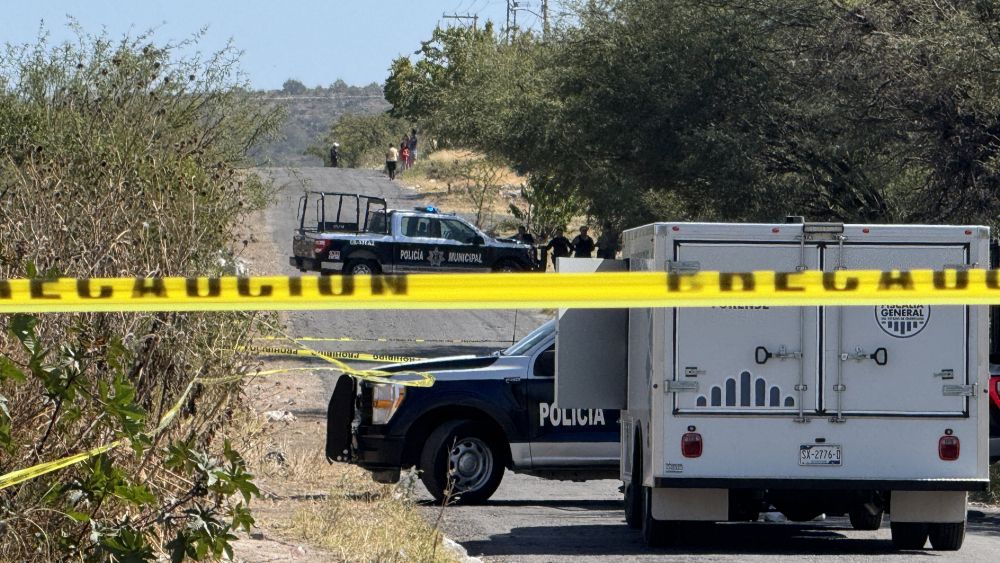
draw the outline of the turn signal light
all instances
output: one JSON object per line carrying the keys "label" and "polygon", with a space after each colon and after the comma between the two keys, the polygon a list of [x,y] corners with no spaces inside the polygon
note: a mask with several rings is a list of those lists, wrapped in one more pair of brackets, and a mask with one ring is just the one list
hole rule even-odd
{"label": "turn signal light", "polygon": [[960,453],[960,441],[958,437],[951,435],[946,435],[939,438],[938,452],[941,460],[950,461],[958,460]]}
{"label": "turn signal light", "polygon": [[703,441],[700,433],[689,432],[683,435],[681,441],[681,447],[682,455],[687,458],[696,458],[701,456],[703,451]]}

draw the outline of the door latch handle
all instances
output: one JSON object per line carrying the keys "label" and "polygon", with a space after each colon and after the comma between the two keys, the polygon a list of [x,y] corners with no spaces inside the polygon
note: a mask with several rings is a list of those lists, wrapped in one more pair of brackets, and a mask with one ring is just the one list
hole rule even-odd
{"label": "door latch handle", "polygon": [[842,353],[840,357],[842,361],[852,360],[856,361],[873,360],[877,366],[884,366],[888,364],[887,349],[883,347],[877,348],[873,353],[869,354],[865,353],[861,347],[857,347],[854,353]]}
{"label": "door latch handle", "polygon": [[765,364],[773,355],[765,347],[761,346],[757,346],[755,349],[755,363],[759,365]]}
{"label": "door latch handle", "polygon": [[759,365],[763,365],[771,358],[776,358],[780,360],[791,359],[798,359],[802,357],[801,352],[787,352],[785,345],[780,345],[777,353],[772,353],[766,348],[762,346],[755,347],[755,363]]}
{"label": "door latch handle", "polygon": [[944,380],[949,380],[954,379],[954,370],[950,368],[948,369],[944,369],[940,371],[933,374],[934,377],[939,377]]}

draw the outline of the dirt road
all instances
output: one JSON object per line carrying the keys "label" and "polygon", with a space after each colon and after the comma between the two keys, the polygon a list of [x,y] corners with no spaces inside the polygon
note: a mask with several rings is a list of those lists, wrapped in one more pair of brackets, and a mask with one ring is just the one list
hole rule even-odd
{"label": "dirt road", "polygon": [[[716,526],[706,537],[683,549],[652,552],[643,547],[639,534],[625,527],[617,480],[585,483],[555,482],[508,473],[490,504],[478,507],[449,507],[444,511],[443,527],[446,534],[466,547],[471,555],[492,561],[771,561],[777,558],[800,561],[904,561],[917,554],[892,552],[887,524],[877,532],[854,532],[845,518],[837,518],[805,524],[781,523],[727,524]],[[395,339],[436,338],[511,340],[530,331],[545,319],[538,312],[488,311],[354,311],[332,312],[296,312],[289,315],[289,331],[298,336],[340,336]],[[281,188],[277,203],[269,211],[257,237],[271,237],[279,250],[288,251],[295,221],[295,206],[304,183],[310,188],[363,193],[385,197],[392,207],[409,207],[419,203],[419,197],[372,171],[307,168],[298,170],[274,169],[267,171]],[[976,510],[970,513],[970,531],[963,550],[946,556],[949,561],[1000,560],[1000,516],[996,512]],[[489,350],[489,346],[438,346],[433,348],[408,342],[389,342],[356,351],[379,351],[436,356]],[[297,273],[283,260],[271,273],[282,274]],[[353,350],[343,344],[327,345],[317,342],[314,347],[333,350]],[[427,519],[435,519],[440,509],[429,504],[423,508]],[[924,552],[924,556],[941,557],[941,552]],[[326,413],[315,412],[317,419]]]}

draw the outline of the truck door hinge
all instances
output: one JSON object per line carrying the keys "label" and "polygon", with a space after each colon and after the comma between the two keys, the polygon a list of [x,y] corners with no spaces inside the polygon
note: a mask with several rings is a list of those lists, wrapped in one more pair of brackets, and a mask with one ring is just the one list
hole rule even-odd
{"label": "truck door hinge", "polygon": [[945,396],[967,396],[965,397],[976,396],[977,384],[966,385],[956,384],[942,385],[942,394]]}
{"label": "truck door hinge", "polygon": [[697,381],[666,381],[665,392],[669,393],[690,392],[697,392],[699,388],[699,385]]}
{"label": "truck door hinge", "polygon": [[694,261],[666,261],[666,269],[668,273],[696,273],[701,271],[700,262]]}

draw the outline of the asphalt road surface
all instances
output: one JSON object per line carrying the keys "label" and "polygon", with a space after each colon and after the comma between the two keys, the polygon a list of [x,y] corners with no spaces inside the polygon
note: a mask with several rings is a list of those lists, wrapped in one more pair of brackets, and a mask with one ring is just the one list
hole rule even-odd
{"label": "asphalt road surface", "polygon": [[[551,481],[508,473],[490,503],[476,507],[447,507],[440,522],[446,535],[462,544],[470,554],[491,561],[772,561],[778,559],[797,561],[903,561],[918,557],[951,561],[1000,561],[1000,512],[981,508],[970,511],[968,532],[963,549],[956,553],[927,551],[895,552],[891,547],[888,521],[878,532],[854,532],[844,517],[800,524],[783,522],[727,524],[713,526],[683,547],[663,550],[645,549],[638,532],[630,530],[624,524],[619,482],[606,480],[583,483]],[[546,317],[535,311],[319,311],[290,313],[289,330],[296,336],[307,336],[399,339],[399,342],[315,344],[316,349],[404,353],[430,357],[498,349],[543,323]],[[298,198],[304,187],[381,196],[388,200],[390,207],[405,208],[421,203],[420,197],[375,171],[318,168],[263,170],[281,187],[276,204],[268,210],[264,236],[270,236],[280,250],[290,251]],[[439,345],[433,346],[404,341],[417,338],[495,340],[492,344]],[[427,501],[422,511],[432,523],[442,511]],[[274,274],[296,274],[285,261],[275,266]]]}

